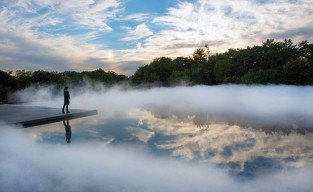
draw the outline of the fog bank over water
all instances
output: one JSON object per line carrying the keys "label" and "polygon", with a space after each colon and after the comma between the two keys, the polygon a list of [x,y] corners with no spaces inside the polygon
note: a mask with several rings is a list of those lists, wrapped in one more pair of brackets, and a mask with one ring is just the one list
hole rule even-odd
{"label": "fog bank over water", "polygon": [[[196,86],[192,87],[158,88],[143,90],[126,89],[118,86],[108,89],[101,87],[97,92],[86,88],[82,88],[75,90],[70,90],[72,97],[70,108],[83,108],[98,109],[100,113],[123,113],[136,108],[147,109],[156,113],[166,115],[178,114],[193,115],[200,114],[205,116],[211,120],[231,121],[251,125],[260,124],[267,125],[292,126],[297,127],[301,126],[311,130],[313,123],[313,86],[307,86],[302,87],[292,86],[275,86],[252,86],[230,85],[222,85],[220,86]],[[53,97],[49,88],[43,88],[38,90],[29,89],[19,93],[20,97],[28,101],[32,101],[32,105],[44,105],[54,107],[62,106],[63,102],[62,94],[58,97]]]}
{"label": "fog bank over water", "polygon": [[0,187],[1,191],[66,191],[124,191],[128,192],[139,191],[155,192],[160,191],[267,191],[311,191],[313,186],[311,180],[313,169],[311,166],[304,169],[290,170],[286,170],[269,175],[261,176],[253,180],[243,181],[239,181],[230,176],[225,172],[207,164],[203,164],[194,162],[187,163],[176,159],[161,158],[147,153],[141,149],[126,147],[109,147],[104,145],[86,144],[59,145],[57,144],[40,144],[36,142],[26,134],[24,129],[16,129],[16,127],[6,125],[2,123],[0,131]]}
{"label": "fog bank over water", "polygon": [[[113,191],[138,191],[153,192],[166,191],[306,191],[312,191],[313,185],[311,181],[313,173],[310,133],[303,137],[299,134],[288,136],[281,134],[269,135],[262,133],[263,128],[295,129],[303,128],[311,132],[313,123],[313,87],[275,86],[250,86],[224,85],[222,86],[204,86],[165,88],[157,88],[138,90],[122,87],[105,88],[101,87],[96,91],[84,87],[74,90],[70,89],[71,97],[71,108],[98,109],[99,115],[91,117],[78,119],[72,124],[73,142],[69,145],[65,145],[65,134],[62,122],[29,129],[21,129],[0,122],[0,191]],[[57,96],[51,87],[37,89],[31,88],[18,93],[19,97],[30,102],[26,105],[41,105],[61,108],[63,104],[62,88]],[[253,172],[255,166],[260,166],[261,172],[250,178],[238,177],[217,165],[234,166],[239,164],[246,170],[248,164]],[[161,151],[170,150],[172,157],[149,152],[149,147]],[[120,145],[107,145],[112,140]],[[194,158],[198,156],[203,157],[202,161]],[[253,132],[259,125],[262,129]],[[60,137],[64,145],[57,141]]]}

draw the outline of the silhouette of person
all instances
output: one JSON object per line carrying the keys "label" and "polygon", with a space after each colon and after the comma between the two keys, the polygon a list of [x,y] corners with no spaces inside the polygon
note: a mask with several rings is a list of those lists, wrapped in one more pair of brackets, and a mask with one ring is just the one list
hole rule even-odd
{"label": "silhouette of person", "polygon": [[65,129],[65,134],[66,142],[69,143],[71,142],[71,133],[72,135],[71,126],[69,124],[69,120],[66,120],[66,123],[65,120],[63,120],[63,122]]}
{"label": "silhouette of person", "polygon": [[62,113],[64,113],[65,106],[66,108],[66,112],[69,113],[71,112],[68,110],[68,107],[70,103],[70,96],[67,85],[64,89],[64,104],[62,109]]}

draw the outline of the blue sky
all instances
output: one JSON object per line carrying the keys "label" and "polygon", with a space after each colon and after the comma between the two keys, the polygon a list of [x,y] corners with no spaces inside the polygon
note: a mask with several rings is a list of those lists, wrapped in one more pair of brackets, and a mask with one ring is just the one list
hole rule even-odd
{"label": "blue sky", "polygon": [[130,75],[140,66],[148,64],[155,58],[163,56],[168,57],[191,56],[195,49],[208,44],[212,53],[223,52],[230,48],[242,48],[259,44],[268,39],[273,38],[277,40],[290,39],[297,43],[303,40],[307,40],[312,43],[313,25],[313,0],[307,0],[204,0],[85,0],[1,0],[0,5],[0,70],[38,70],[57,71],[74,70],[78,71],[93,70],[100,68]]}

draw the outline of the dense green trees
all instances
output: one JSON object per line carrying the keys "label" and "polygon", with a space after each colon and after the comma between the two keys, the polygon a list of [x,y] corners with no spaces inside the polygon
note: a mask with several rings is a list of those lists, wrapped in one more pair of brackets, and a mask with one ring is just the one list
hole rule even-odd
{"label": "dense green trees", "polygon": [[106,72],[101,69],[90,71],[77,72],[73,71],[58,72],[36,71],[32,72],[22,70],[5,72],[0,70],[0,102],[6,100],[7,93],[16,91],[32,85],[43,85],[52,84],[62,87],[66,84],[72,87],[90,85],[92,86],[97,84],[110,85],[121,82],[129,82],[131,85],[166,86],[178,85],[182,83],[192,85],[198,84],[211,85],[227,83],[248,84],[279,84],[302,85],[313,85],[313,45],[307,41],[303,41],[298,44],[293,44],[292,40],[276,41],[270,39],[258,45],[244,49],[230,49],[223,53],[217,53],[209,56],[208,47],[196,49],[191,57],[181,57],[173,58],[161,57],[154,59],[150,64],[141,67],[129,78],[111,71]]}
{"label": "dense green trees", "polygon": [[282,74],[283,74],[284,82],[287,84],[300,85],[304,85],[313,82],[312,79],[312,66],[307,59],[303,57],[299,57],[299,58],[287,62],[283,67]]}
{"label": "dense green trees", "polygon": [[10,75],[7,73],[3,71],[0,71],[0,102],[6,100],[7,96],[7,94],[10,90],[10,86],[9,83],[10,79]]}
{"label": "dense green trees", "polygon": [[8,102],[8,94],[13,92],[19,90],[26,88],[32,85],[34,86],[47,85],[53,85],[60,88],[68,85],[71,87],[78,87],[82,86],[100,84],[108,86],[127,80],[127,77],[124,75],[119,75],[112,71],[106,72],[101,69],[98,69],[94,71],[75,72],[71,71],[60,72],[62,73],[43,71],[39,70],[34,72],[22,70],[17,70],[13,76],[13,72],[6,72],[0,70],[0,103],[4,102]]}
{"label": "dense green trees", "polygon": [[[281,84],[304,85],[313,85],[312,77],[313,59],[313,45],[306,41],[301,42],[297,45],[290,40],[278,41],[271,39],[258,46],[248,47],[245,49],[230,49],[224,53],[218,53],[208,56],[205,48],[200,48],[195,50],[192,58],[179,57],[175,59],[166,58],[156,59],[149,65],[139,68],[131,78],[131,84],[136,85],[147,83],[154,83],[160,81],[159,76],[164,72],[168,78],[161,81],[163,85],[170,85],[178,82],[185,81],[191,84],[217,84],[228,83],[251,84]],[[155,70],[155,62],[158,66],[162,66],[162,69]]]}

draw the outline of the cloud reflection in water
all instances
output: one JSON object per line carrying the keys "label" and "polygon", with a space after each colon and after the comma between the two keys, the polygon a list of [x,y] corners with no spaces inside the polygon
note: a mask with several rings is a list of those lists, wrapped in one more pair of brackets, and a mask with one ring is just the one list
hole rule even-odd
{"label": "cloud reflection in water", "polygon": [[[263,129],[259,129],[247,126],[242,126],[232,122],[231,123],[215,121],[209,122],[209,120],[202,115],[184,115],[180,113],[179,115],[162,113],[162,116],[147,110],[135,109],[124,115],[112,116],[107,118],[99,117],[95,117],[74,121],[73,142],[80,143],[92,142],[105,143],[114,146],[124,146],[128,145],[140,146],[153,154],[177,158],[204,163],[213,164],[230,172],[247,177],[269,173],[276,170],[299,168],[312,165],[313,161],[313,140],[311,139],[313,134],[309,131],[300,134],[296,129],[290,129],[288,133],[284,132],[287,129],[271,129],[267,127]],[[30,133],[34,135],[36,131],[38,141],[50,143],[57,143],[64,142],[64,129],[52,129],[45,125],[45,128],[28,129]],[[96,124],[89,124],[88,119]],[[91,120],[94,118],[100,118],[97,120]]]}
{"label": "cloud reflection in water", "polygon": [[[242,86],[220,86],[212,87],[199,86],[195,87],[157,88],[146,90],[125,90],[118,88],[106,89],[102,92],[82,91],[80,96],[73,94],[72,108],[98,108],[99,116],[79,119],[71,121],[72,135],[70,145],[57,145],[61,143],[66,144],[64,127],[62,123],[36,127],[25,130],[36,143],[24,138],[16,145],[5,139],[8,134],[15,138],[20,138],[14,134],[3,132],[0,152],[7,155],[1,157],[0,172],[10,172],[12,177],[3,181],[4,175],[0,173],[2,186],[15,186],[4,182],[16,177],[21,186],[38,189],[23,180],[29,175],[41,182],[43,186],[52,186],[52,181],[60,184],[62,191],[74,191],[78,189],[92,189],[96,191],[165,191],[243,191],[309,191],[313,188],[311,180],[312,176],[313,155],[312,126],[313,91],[311,87],[265,86],[248,87]],[[24,91],[22,97],[32,96],[36,101],[34,105],[40,104],[53,107],[62,105],[62,99],[46,100],[41,95],[49,95],[49,90],[39,90],[45,94]],[[27,175],[19,174],[18,168],[23,170],[24,165],[30,169]],[[16,155],[15,152],[29,151],[32,156]],[[9,161],[16,170],[11,172],[8,165]],[[44,155],[47,162],[36,159]],[[238,181],[233,178],[243,178],[244,182]],[[61,158],[55,162],[48,159]],[[253,179],[246,182],[245,178]]]}

